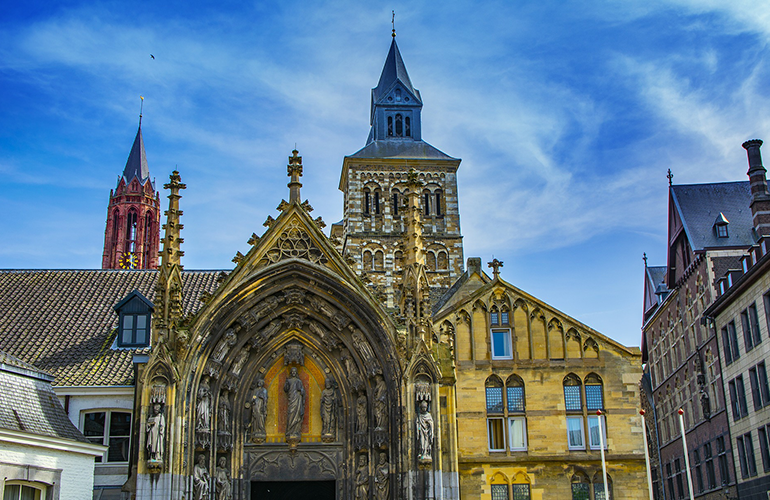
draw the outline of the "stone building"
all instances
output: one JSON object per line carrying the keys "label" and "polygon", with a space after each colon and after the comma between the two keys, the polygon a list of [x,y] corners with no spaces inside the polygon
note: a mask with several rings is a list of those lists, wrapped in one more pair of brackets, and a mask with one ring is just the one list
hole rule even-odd
{"label": "stone building", "polygon": [[[645,373],[642,386],[648,386],[644,399],[652,406],[651,418],[647,420],[649,441],[656,444],[653,477],[656,481],[656,498],[682,498],[689,493],[678,411],[683,410],[693,488],[696,498],[722,498],[736,495],[735,443],[731,441],[731,417],[726,390],[736,384],[723,371],[724,355],[737,351],[722,352],[719,345],[726,339],[733,345],[734,329],[727,327],[731,335],[722,336],[707,324],[704,313],[714,302],[718,294],[719,280],[728,270],[738,268],[742,257],[748,249],[753,248],[766,227],[763,192],[756,187],[766,185],[763,168],[759,180],[756,169],[749,169],[750,181],[669,186],[669,198],[667,267],[645,266],[644,318],[642,344]],[[743,147],[753,147],[750,140]],[[758,156],[759,145],[754,144]]]}
{"label": "stone building", "polygon": [[[499,499],[605,498],[600,445],[604,442],[611,499],[646,499],[642,427],[638,412],[641,352],[624,346],[501,279],[502,262],[491,261],[492,277],[483,271],[479,257],[463,262],[456,174],[460,162],[422,141],[420,94],[412,85],[394,38],[378,85],[372,92],[371,132],[365,148],[343,160],[340,187],[344,195],[344,219],[324,235],[324,222],[301,197],[302,157],[294,150],[287,163],[289,198],[280,202],[277,217],[267,216],[264,234],[251,233],[249,252],[234,256],[235,268],[221,271],[192,271],[182,268],[182,178],[175,171],[166,185],[169,200],[158,270],[44,271],[0,271],[0,332],[25,324],[26,338],[0,337],[0,346],[61,374],[65,382],[56,389],[67,400],[70,418],[84,426],[96,419],[131,416],[130,436],[114,435],[106,425],[99,436],[111,450],[130,442],[126,456],[106,454],[98,468],[100,498],[254,499],[259,498],[368,499]],[[46,335],[59,341],[35,343]],[[18,313],[35,302],[28,315]]]}
{"label": "stone building", "polygon": [[[738,497],[744,500],[764,500],[770,490],[770,447],[768,439],[770,420],[770,387],[768,383],[766,363],[770,349],[768,340],[770,320],[770,256],[768,252],[768,233],[760,220],[755,226],[758,239],[741,257],[740,265],[718,278],[716,285],[718,297],[704,313],[720,344],[722,377],[726,388],[727,412],[732,440],[732,452],[736,470]],[[748,149],[750,164],[749,175],[757,174],[758,182],[751,182],[752,213],[758,220],[768,209],[768,190],[759,150],[762,141],[749,141],[743,145]]]}

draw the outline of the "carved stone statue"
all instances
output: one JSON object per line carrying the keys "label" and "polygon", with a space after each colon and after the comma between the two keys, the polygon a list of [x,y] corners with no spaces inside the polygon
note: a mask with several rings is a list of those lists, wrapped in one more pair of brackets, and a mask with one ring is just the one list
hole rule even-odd
{"label": "carved stone statue", "polygon": [[267,390],[264,386],[264,381],[260,378],[257,382],[257,387],[251,401],[251,440],[254,442],[264,442],[266,435],[265,429],[268,403],[268,394]]}
{"label": "carved stone statue", "polygon": [[231,433],[231,406],[229,398],[229,394],[227,390],[223,390],[220,395],[218,410],[218,422],[217,420],[218,431],[224,433]]}
{"label": "carved stone statue", "polygon": [[215,347],[212,357],[215,360],[221,362],[229,350],[237,341],[237,335],[232,329],[228,329],[225,334],[220,340]]}
{"label": "carved stone statue", "polygon": [[418,459],[422,461],[432,461],[432,450],[434,430],[434,425],[432,416],[428,410],[428,401],[422,400],[419,407],[420,411],[416,418],[417,449],[418,453]]}
{"label": "carved stone statue", "polygon": [[204,376],[199,386],[197,395],[196,418],[196,431],[210,431],[211,415],[211,395],[208,376]]}
{"label": "carved stone statue", "polygon": [[353,343],[356,348],[363,358],[368,376],[372,376],[381,372],[374,353],[371,347],[364,337],[363,333],[359,330],[355,329],[352,334]]}
{"label": "carved stone statue", "polygon": [[202,454],[198,456],[197,462],[193,470],[193,496],[194,500],[208,500],[210,495],[211,479],[207,468],[205,464],[205,456]]}
{"label": "carved stone statue", "polygon": [[369,484],[367,456],[364,454],[360,454],[358,461],[358,466],[356,471],[355,494],[356,500],[368,500],[369,496]]}
{"label": "carved stone statue", "polygon": [[249,346],[248,344],[242,348],[232,366],[231,370],[235,375],[239,375],[249,357],[250,352],[249,350]]}
{"label": "carved stone statue", "polygon": [[302,381],[299,379],[296,367],[291,367],[290,376],[286,381],[284,385],[284,391],[287,395],[286,441],[290,443],[296,443],[300,441],[301,437],[301,430],[304,416],[305,394],[305,390]]}
{"label": "carved stone statue", "polygon": [[362,393],[357,399],[356,410],[356,433],[361,434],[366,434],[368,429],[367,408],[367,400],[366,395]]}
{"label": "carved stone statue", "polygon": [[375,430],[381,431],[387,429],[387,417],[388,413],[387,402],[387,387],[383,378],[384,377],[378,375],[374,392],[374,400]]}
{"label": "carved stone statue", "polygon": [[320,409],[322,424],[322,441],[327,442],[332,442],[336,439],[337,406],[337,395],[334,386],[333,379],[329,377],[325,382],[325,388],[322,392],[320,404]]}
{"label": "carved stone statue", "polygon": [[164,450],[164,442],[166,422],[162,410],[162,405],[157,403],[152,406],[151,415],[147,420],[146,437],[146,448],[149,461],[159,462],[163,460]]}
{"label": "carved stone statue", "polygon": [[216,485],[216,500],[232,500],[233,495],[232,490],[232,484],[229,470],[227,467],[227,462],[225,457],[220,457],[219,459],[215,477]]}
{"label": "carved stone statue", "polygon": [[376,493],[375,497],[378,499],[387,500],[389,497],[389,465],[387,461],[387,455],[384,451],[379,454],[379,460],[376,467],[374,480]]}

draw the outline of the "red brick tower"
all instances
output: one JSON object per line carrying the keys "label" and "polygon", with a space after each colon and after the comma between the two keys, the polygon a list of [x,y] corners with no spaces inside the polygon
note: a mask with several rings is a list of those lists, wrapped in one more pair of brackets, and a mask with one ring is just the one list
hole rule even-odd
{"label": "red brick tower", "polygon": [[122,176],[115,190],[111,190],[108,208],[102,269],[156,269],[158,264],[160,210],[159,205],[159,194],[155,189],[154,182],[150,179],[141,130],[141,115],[140,124]]}

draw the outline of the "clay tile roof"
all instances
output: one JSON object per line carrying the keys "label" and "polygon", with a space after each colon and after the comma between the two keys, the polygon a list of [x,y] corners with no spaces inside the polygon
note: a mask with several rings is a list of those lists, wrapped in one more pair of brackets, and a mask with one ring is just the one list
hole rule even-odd
{"label": "clay tile roof", "polygon": [[[0,270],[0,349],[26,363],[32,364],[53,376],[57,386],[133,385],[132,354],[148,351],[139,349],[119,349],[114,346],[118,318],[112,307],[135,289],[147,297],[153,297],[158,275],[156,270]],[[203,292],[213,292],[218,286],[216,279],[220,271],[186,271],[182,273],[184,292],[184,314],[194,314],[202,305],[199,298]]]}

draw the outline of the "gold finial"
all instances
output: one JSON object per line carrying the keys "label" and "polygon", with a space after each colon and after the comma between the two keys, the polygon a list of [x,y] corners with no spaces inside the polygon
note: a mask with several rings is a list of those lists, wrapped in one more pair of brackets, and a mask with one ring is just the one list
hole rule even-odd
{"label": "gold finial", "polygon": [[392,37],[394,38],[396,37],[395,24],[394,22],[395,18],[395,12],[393,9],[392,14]]}
{"label": "gold finial", "polygon": [[140,95],[140,108],[139,123],[139,127],[141,127],[142,116],[143,106],[143,100],[144,100],[143,96]]}

